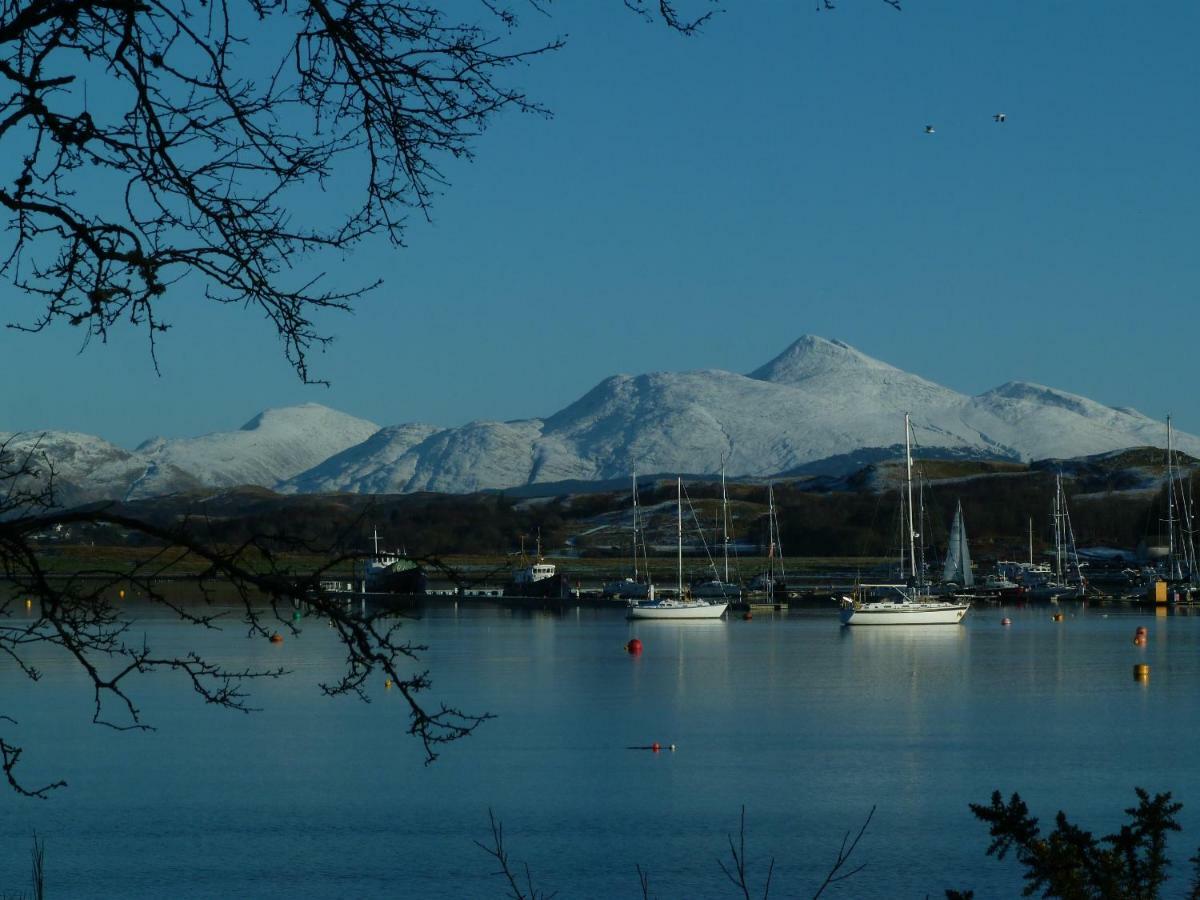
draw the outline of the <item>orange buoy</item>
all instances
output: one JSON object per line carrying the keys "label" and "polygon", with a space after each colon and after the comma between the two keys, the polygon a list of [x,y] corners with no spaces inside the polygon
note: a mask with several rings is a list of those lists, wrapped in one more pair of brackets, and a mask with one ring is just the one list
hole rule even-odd
{"label": "orange buoy", "polygon": [[1135,645],[1144,646],[1147,644],[1147,638],[1145,634],[1140,634],[1134,636],[1133,642]]}
{"label": "orange buoy", "polygon": [[1056,622],[1060,622],[1064,621],[1064,614],[1060,612],[1053,614],[1052,619]]}
{"label": "orange buoy", "polygon": [[125,597],[125,591],[122,589],[118,591],[119,600],[120,599],[124,599]]}
{"label": "orange buoy", "polygon": [[272,643],[278,644],[283,642],[283,637],[280,633],[276,632],[271,635],[269,640]]}
{"label": "orange buoy", "polygon": [[1001,620],[1001,626],[1011,626],[1012,622],[1011,618],[1006,617]]}
{"label": "orange buoy", "polygon": [[643,647],[642,642],[638,638],[633,638],[624,646],[627,652],[632,655],[637,655],[641,654]]}

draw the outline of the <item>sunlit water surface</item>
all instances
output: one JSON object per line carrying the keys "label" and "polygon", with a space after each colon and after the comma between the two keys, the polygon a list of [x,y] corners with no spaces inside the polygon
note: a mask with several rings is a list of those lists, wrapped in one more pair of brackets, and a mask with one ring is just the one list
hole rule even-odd
{"label": "sunlit water surface", "polygon": [[[865,898],[941,896],[946,887],[974,887],[979,898],[1017,895],[1017,868],[985,857],[986,830],[966,808],[997,789],[1020,792],[1045,822],[1061,807],[1100,833],[1116,826],[1137,785],[1173,792],[1184,803],[1184,834],[1174,838],[1175,892],[1184,893],[1189,857],[1199,842],[1200,616],[1154,616],[1134,609],[1065,607],[1061,624],[1043,607],[973,610],[964,626],[840,629],[833,609],[710,623],[628,622],[617,612],[580,610],[561,617],[484,608],[430,608],[405,627],[435,679],[429,700],[496,715],[467,740],[449,747],[427,768],[396,691],[374,683],[371,703],[323,697],[316,684],[335,675],[341,658],[324,622],[308,621],[281,646],[247,638],[237,625],[207,636],[144,610],[137,626],[162,653],[199,647],[234,668],[285,665],[291,677],[252,685],[253,715],[204,706],[179,677],[159,676],[138,682],[134,693],[154,733],[119,733],[90,725],[92,696],[80,673],[60,659],[43,658],[44,678],[32,686],[0,659],[0,711],[18,720],[0,732],[27,749],[20,771],[29,784],[61,776],[70,784],[44,802],[3,795],[0,823],[0,892],[27,890],[30,833],[45,837],[48,892],[54,897],[147,898],[504,897],[494,861],[473,843],[489,841],[488,810],[495,811],[514,861],[529,865],[536,886],[565,898],[641,897],[635,863],[649,873],[651,894],[663,898],[728,897],[730,888],[718,866],[744,805],[750,874],[758,895],[773,857],[772,897],[811,897],[847,830],[855,831],[874,805],[876,813],[854,857],[867,868],[825,896]],[[678,745],[675,752],[626,749],[655,742]],[[622,649],[634,635],[645,643],[640,658]],[[1138,624],[1150,629],[1147,647],[1131,643]],[[1152,666],[1147,683],[1131,677],[1138,662]]]}

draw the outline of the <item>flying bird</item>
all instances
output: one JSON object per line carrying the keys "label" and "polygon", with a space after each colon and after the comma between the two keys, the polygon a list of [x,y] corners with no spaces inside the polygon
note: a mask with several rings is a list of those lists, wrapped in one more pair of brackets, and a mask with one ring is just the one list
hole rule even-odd
{"label": "flying bird", "polygon": [[934,134],[936,129],[931,125],[926,125],[924,132],[926,134]]}
{"label": "flying bird", "polygon": [[1006,120],[1006,114],[1002,112],[993,115],[993,120],[997,123],[1004,123]]}

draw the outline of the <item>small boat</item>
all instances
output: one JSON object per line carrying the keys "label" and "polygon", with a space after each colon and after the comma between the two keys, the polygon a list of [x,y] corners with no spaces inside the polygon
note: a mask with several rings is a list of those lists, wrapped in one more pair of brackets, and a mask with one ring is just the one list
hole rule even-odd
{"label": "small boat", "polygon": [[[940,625],[961,623],[970,607],[970,602],[958,600],[946,601],[930,596],[925,589],[923,571],[918,571],[915,541],[917,534],[914,524],[912,496],[912,464],[911,445],[912,433],[910,417],[906,412],[905,423],[906,480],[901,496],[907,518],[909,566],[914,586],[902,585],[885,586],[887,597],[876,594],[842,598],[840,619],[843,626],[883,625]],[[900,576],[904,576],[904,547],[902,542]]]}
{"label": "small boat", "polygon": [[682,572],[682,492],[681,479],[677,479],[678,589],[678,595],[674,597],[655,597],[652,588],[648,599],[639,601],[629,600],[628,619],[720,619],[730,605],[724,600],[713,601],[688,597],[684,591]]}

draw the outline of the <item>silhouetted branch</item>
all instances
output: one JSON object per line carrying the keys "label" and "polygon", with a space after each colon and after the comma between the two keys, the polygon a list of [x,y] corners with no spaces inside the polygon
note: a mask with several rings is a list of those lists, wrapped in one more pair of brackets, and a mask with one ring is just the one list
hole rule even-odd
{"label": "silhouetted branch", "polygon": [[528,863],[524,864],[525,883],[523,888],[511,867],[508,853],[503,844],[503,826],[495,817],[493,812],[489,807],[489,819],[492,836],[490,845],[475,840],[475,844],[495,859],[500,867],[496,874],[504,877],[508,888],[508,897],[512,900],[549,900],[556,896],[556,892],[550,893],[540,892],[534,887]]}
{"label": "silhouetted branch", "polygon": [[[731,883],[741,891],[744,898],[750,900],[751,895],[746,870],[745,845],[745,809],[744,804],[741,809],[739,835],[739,843],[735,846],[732,835],[727,835],[732,862],[732,870],[722,861],[718,859],[719,866]],[[762,894],[763,900],[767,900],[769,893],[771,879],[773,874],[774,858],[772,857],[768,867],[765,886]]]}
{"label": "silhouetted branch", "polygon": [[834,862],[821,885],[813,896],[813,900],[820,896],[829,885],[845,880],[860,872],[866,867],[866,862],[846,872],[840,871],[848,862],[873,817],[876,807],[873,806],[853,840],[850,840],[850,832],[846,831]]}

